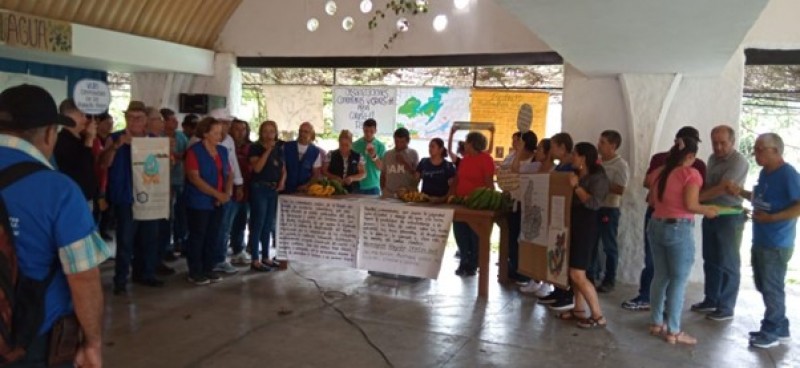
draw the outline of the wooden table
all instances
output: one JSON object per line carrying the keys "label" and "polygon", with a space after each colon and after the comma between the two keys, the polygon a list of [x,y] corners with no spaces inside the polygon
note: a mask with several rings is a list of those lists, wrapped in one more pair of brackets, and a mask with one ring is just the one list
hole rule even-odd
{"label": "wooden table", "polygon": [[478,298],[488,298],[491,245],[491,235],[494,223],[497,223],[500,229],[500,251],[499,260],[498,281],[502,283],[508,282],[508,263],[507,265],[508,253],[507,245],[508,239],[508,229],[506,217],[504,213],[498,211],[478,210],[469,209],[463,206],[451,206],[454,210],[454,216],[453,221],[466,222],[478,236],[479,240],[479,247]]}

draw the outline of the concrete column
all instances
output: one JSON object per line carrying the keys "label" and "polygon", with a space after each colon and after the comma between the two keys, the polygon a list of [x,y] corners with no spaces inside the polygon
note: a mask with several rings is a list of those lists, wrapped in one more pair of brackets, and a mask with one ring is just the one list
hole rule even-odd
{"label": "concrete column", "polygon": [[[623,199],[619,236],[620,246],[620,262],[618,274],[620,282],[637,283],[643,263],[643,221],[646,208],[645,197],[646,191],[642,186],[650,156],[655,153],[667,150],[671,147],[675,132],[684,125],[692,125],[700,131],[702,141],[699,157],[706,161],[711,152],[709,134],[713,127],[722,123],[727,123],[737,129],[741,105],[744,65],[744,54],[740,52],[735,55],[721,74],[717,76],[696,76],[676,74],[631,74],[594,78],[587,77],[568,64],[565,69],[564,96],[562,119],[563,131],[570,133],[576,142],[585,141],[596,144],[600,133],[607,128],[619,131],[623,137],[620,153],[628,162],[631,168],[631,177]],[[699,222],[696,231],[697,252],[691,281],[703,281],[700,230]]]}

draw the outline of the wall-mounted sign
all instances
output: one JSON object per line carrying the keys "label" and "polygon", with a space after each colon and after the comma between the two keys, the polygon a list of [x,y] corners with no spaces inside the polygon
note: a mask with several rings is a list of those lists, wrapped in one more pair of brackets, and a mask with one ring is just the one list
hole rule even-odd
{"label": "wall-mounted sign", "polygon": [[4,11],[0,11],[0,43],[8,46],[34,49],[44,51],[60,53],[70,53],[72,50],[72,32],[71,23],[53,20],[19,13]]}
{"label": "wall-mounted sign", "polygon": [[95,115],[100,114],[108,110],[111,100],[110,90],[107,84],[101,81],[89,79],[82,79],[76,83],[73,92],[73,98],[78,109],[86,114]]}

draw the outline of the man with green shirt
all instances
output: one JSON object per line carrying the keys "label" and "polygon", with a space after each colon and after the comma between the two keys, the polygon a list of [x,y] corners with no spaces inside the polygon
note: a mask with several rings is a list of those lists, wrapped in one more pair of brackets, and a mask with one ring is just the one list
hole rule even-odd
{"label": "man with green shirt", "polygon": [[385,145],[375,138],[377,130],[377,124],[375,120],[370,118],[364,121],[363,126],[364,136],[353,143],[352,149],[356,152],[364,157],[366,173],[366,177],[360,182],[358,194],[376,195],[380,195],[380,181],[381,171],[383,167],[382,160],[386,150]]}

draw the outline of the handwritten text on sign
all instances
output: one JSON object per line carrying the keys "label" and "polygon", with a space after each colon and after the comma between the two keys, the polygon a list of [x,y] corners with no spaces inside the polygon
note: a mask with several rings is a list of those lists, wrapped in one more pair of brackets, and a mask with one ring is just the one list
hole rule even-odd
{"label": "handwritten text on sign", "polygon": [[414,277],[437,278],[453,217],[453,209],[436,209],[403,205],[363,204],[361,211],[361,229],[362,235],[359,250],[358,267],[361,269],[386,272]]}
{"label": "handwritten text on sign", "polygon": [[345,129],[353,131],[361,131],[363,122],[367,119],[375,119],[377,123],[378,133],[385,134],[393,132],[395,123],[396,88],[386,87],[335,87],[333,91],[334,121],[334,128],[338,131]]}
{"label": "handwritten text on sign", "polygon": [[280,196],[279,201],[277,239],[278,246],[288,259],[295,260],[317,262],[335,266],[355,267],[359,235],[358,221],[359,213],[359,204],[350,202],[290,196]]}

